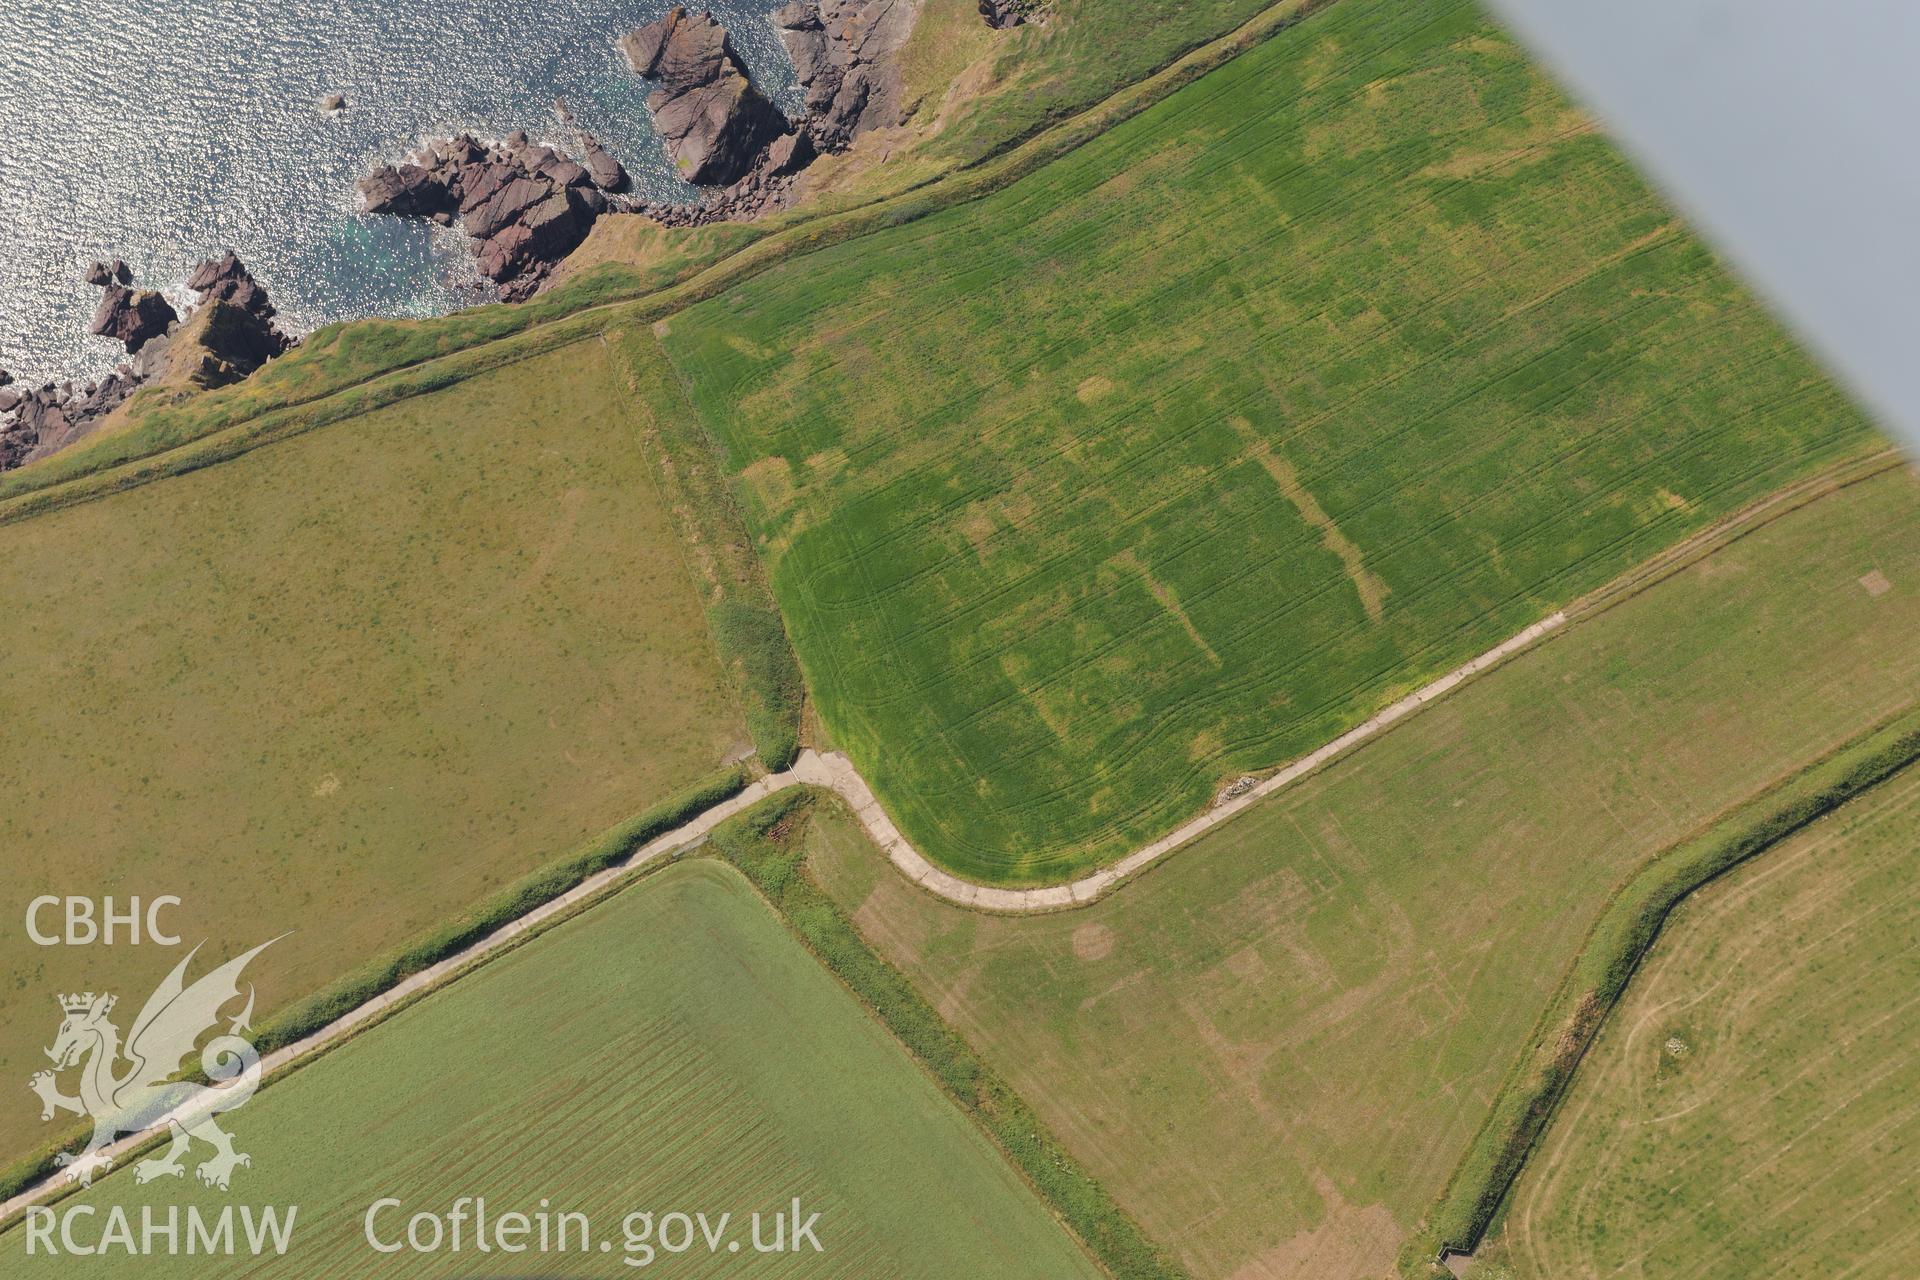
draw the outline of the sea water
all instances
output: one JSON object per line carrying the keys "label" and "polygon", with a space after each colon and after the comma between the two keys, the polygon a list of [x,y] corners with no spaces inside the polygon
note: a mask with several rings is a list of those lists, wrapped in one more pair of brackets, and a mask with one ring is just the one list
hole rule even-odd
{"label": "sea water", "polygon": [[[269,290],[285,326],[295,333],[357,315],[432,315],[483,298],[464,236],[415,221],[358,214],[354,179],[429,137],[464,130],[495,139],[519,127],[538,140],[564,147],[579,129],[590,132],[628,167],[639,192],[655,200],[692,199],[696,193],[675,177],[643,105],[648,86],[632,74],[612,42],[670,7],[661,0],[0,0],[0,366],[29,382],[94,376],[124,357],[118,344],[84,334],[100,293],[81,278],[89,261],[123,256],[141,285],[168,289],[179,303],[192,265],[231,247]],[[710,2],[756,79],[783,106],[794,109],[792,72],[762,5],[749,0]],[[345,95],[345,111],[324,114],[318,103],[329,92]],[[556,118],[555,100],[564,101],[572,126]]]}

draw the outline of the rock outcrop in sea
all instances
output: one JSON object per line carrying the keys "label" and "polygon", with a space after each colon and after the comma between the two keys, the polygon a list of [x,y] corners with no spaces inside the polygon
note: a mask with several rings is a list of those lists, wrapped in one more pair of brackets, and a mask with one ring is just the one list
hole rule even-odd
{"label": "rock outcrop in sea", "polygon": [[869,129],[899,123],[901,86],[895,56],[913,27],[917,6],[892,0],[792,0],[771,15],[804,91],[807,126],[821,150],[843,151],[857,135]]}
{"label": "rock outcrop in sea", "polygon": [[96,261],[91,264],[84,275],[85,282],[89,285],[103,288],[114,284],[130,285],[132,281],[132,272],[124,260],[116,258],[110,262]]}
{"label": "rock outcrop in sea", "polygon": [[434,141],[397,166],[382,165],[357,184],[365,211],[431,219],[444,225],[458,224],[476,242],[479,274],[501,286],[502,296],[512,300],[532,295],[554,265],[584,239],[595,218],[609,207],[609,194],[626,185],[627,177],[620,164],[593,144],[586,148],[586,165],[548,146],[531,143],[524,132],[516,131],[500,144],[489,146],[466,134]]}
{"label": "rock outcrop in sea", "polygon": [[581,162],[585,167],[594,185],[606,193],[615,194],[625,191],[629,184],[629,175],[617,159],[603,148],[591,134],[581,134],[583,153]]}
{"label": "rock outcrop in sea", "polygon": [[[793,0],[772,14],[802,90],[802,111],[754,156],[742,174],[724,185],[711,189],[698,204],[640,204],[635,210],[668,225],[682,226],[753,218],[788,205],[794,196],[797,176],[821,153],[845,151],[862,132],[900,123],[902,90],[897,56],[916,18],[919,6],[911,0]],[[675,20],[671,15],[628,36],[645,51],[659,38],[659,28]],[[681,17],[679,23],[719,26],[708,13],[697,19]],[[655,125],[667,133],[669,124],[656,111]]]}
{"label": "rock outcrop in sea", "polygon": [[736,182],[750,170],[760,152],[776,138],[793,130],[791,124],[752,82],[724,27],[709,13],[694,14],[677,5],[661,18],[631,32],[617,42],[635,73],[658,84],[646,102],[679,175],[697,185],[722,185]]}
{"label": "rock outcrop in sea", "polygon": [[159,291],[133,289],[131,272],[123,261],[91,264],[85,281],[105,290],[88,331],[122,341],[130,358],[96,381],[78,385],[69,381],[24,390],[0,370],[0,471],[9,470],[53,453],[94,431],[141,386],[164,378],[200,387],[215,387],[239,380],[292,344],[273,324],[275,312],[267,294],[232,252],[199,265],[189,277],[188,287],[201,297],[184,323]]}
{"label": "rock outcrop in sea", "polygon": [[[162,336],[178,319],[178,314],[162,294],[153,290],[136,290],[116,280],[109,280],[88,329],[90,334],[112,338],[123,343],[129,354],[136,353],[152,339]],[[98,272],[90,269],[89,280]]]}
{"label": "rock outcrop in sea", "polygon": [[460,225],[474,241],[479,274],[499,285],[504,300],[522,300],[538,290],[605,212],[636,213],[673,227],[752,218],[790,203],[798,177],[820,153],[845,150],[862,132],[900,122],[902,90],[897,57],[918,12],[917,0],[793,0],[773,16],[798,73],[805,110],[789,120],[755,84],[723,25],[710,14],[677,7],[617,41],[634,72],[656,83],[647,104],[676,172],[704,193],[699,202],[661,202],[624,194],[630,179],[617,160],[588,135],[576,134],[578,160],[516,132],[494,145],[466,135],[433,141],[398,165],[381,165],[357,184],[364,210]]}

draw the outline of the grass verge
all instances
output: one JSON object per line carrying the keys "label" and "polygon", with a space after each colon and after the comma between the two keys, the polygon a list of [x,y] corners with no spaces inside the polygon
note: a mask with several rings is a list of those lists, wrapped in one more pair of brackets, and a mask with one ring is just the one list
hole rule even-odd
{"label": "grass verge", "polygon": [[1600,915],[1556,996],[1541,1016],[1532,1040],[1421,1233],[1409,1243],[1401,1261],[1403,1275],[1427,1275],[1445,1254],[1471,1252],[1479,1243],[1546,1128],[1584,1056],[1671,913],[1684,898],[1920,759],[1920,714],[1908,713],[1878,728],[1722,817],[1706,830],[1656,856],[1620,889]]}
{"label": "grass verge", "polygon": [[1096,1180],[1063,1149],[1023,1099],[978,1057],[896,968],[880,958],[806,872],[804,847],[797,835],[813,806],[839,804],[833,796],[795,789],[773,797],[715,831],[710,843],[717,854],[745,874],[796,932],[815,956],[859,997],[990,1136],[1105,1269],[1119,1280],[1166,1280],[1184,1275],[1144,1234]]}
{"label": "grass verge", "polygon": [[[748,782],[745,766],[736,765],[720,771],[639,814],[613,826],[435,930],[410,941],[387,956],[370,963],[265,1024],[253,1040],[262,1056],[313,1034],[345,1014],[598,874],[632,856],[640,847],[738,793]],[[5,1200],[52,1175],[58,1167],[52,1161],[57,1152],[72,1149],[88,1130],[74,1128],[49,1150],[0,1171],[0,1200]]]}
{"label": "grass verge", "polygon": [[715,459],[716,447],[687,403],[671,367],[648,330],[630,328],[607,335],[606,342],[627,393],[640,445],[679,529],[690,572],[700,588],[716,653],[733,686],[757,752],[766,768],[775,772],[789,766],[799,751],[805,695],[804,684],[781,617],[743,519]]}

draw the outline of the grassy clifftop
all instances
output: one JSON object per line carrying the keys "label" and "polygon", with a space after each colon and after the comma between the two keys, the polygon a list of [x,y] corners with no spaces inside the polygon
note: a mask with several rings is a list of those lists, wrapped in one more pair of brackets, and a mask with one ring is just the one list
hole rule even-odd
{"label": "grassy clifftop", "polygon": [[[595,342],[571,348],[210,469],[0,528],[0,706],[0,774],[9,779],[0,828],[17,900],[105,885],[117,894],[181,896],[180,933],[216,951],[296,930],[262,959],[262,1020],[484,902],[581,840],[707,776],[746,745],[669,517],[634,446],[602,348]],[[45,982],[24,980],[0,994],[0,1069],[24,1079],[47,1042]],[[84,981],[137,1001],[158,979],[150,949],[114,947],[91,956]],[[24,1106],[0,1114],[0,1166],[55,1136]],[[33,976],[48,958],[16,928],[0,941],[8,972]]]}
{"label": "grassy clifftop", "polygon": [[[1157,16],[1150,40],[1129,37],[1137,18],[1129,11],[1068,0],[1047,27],[1003,33],[980,45],[978,13],[967,0],[929,0],[906,56],[912,112],[907,128],[867,138],[843,161],[823,166],[817,188],[801,206],[762,220],[686,229],[657,228],[636,217],[608,219],[561,273],[563,284],[527,304],[484,306],[425,320],[375,318],[329,326],[243,384],[188,398],[160,386],[136,397],[109,430],[28,468],[0,476],[0,522],[122,487],[224,460],[252,443],[330,424],[617,326],[656,319],[783,258],[915,218],[976,196],[1079,144],[1309,10],[1312,0],[1234,1]],[[1062,54],[1085,39],[1116,46],[1116,56],[1088,64]]]}

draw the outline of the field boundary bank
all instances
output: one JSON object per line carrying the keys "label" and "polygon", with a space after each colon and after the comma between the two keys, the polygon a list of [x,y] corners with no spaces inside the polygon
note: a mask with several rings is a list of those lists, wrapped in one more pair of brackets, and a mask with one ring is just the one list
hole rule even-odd
{"label": "field boundary bank", "polygon": [[1827,496],[1906,464],[1899,448],[1883,447],[1839,462],[1748,504],[1623,573],[1619,578],[1539,620],[1486,651],[1393,702],[1310,753],[1278,767],[1246,792],[1218,803],[1132,853],[1067,883],[1011,889],[969,881],[942,869],[915,849],[896,828],[865,779],[845,754],[806,752],[794,768],[809,774],[811,781],[842,794],[871,838],[903,875],[930,893],[955,904],[998,913],[1024,913],[1070,909],[1092,903],[1170,854],[1281,790],[1359,748],[1385,730],[1481,674],[1573,624],[1597,616],[1651,588],[1748,535]]}
{"label": "field boundary bank", "polygon": [[1404,1278],[1437,1276],[1448,1257],[1469,1256],[1478,1248],[1572,1087],[1580,1066],[1659,938],[1672,912],[1695,893],[1825,819],[1920,761],[1920,709],[1910,708],[1884,720],[1785,777],[1649,858],[1618,887],[1603,907],[1501,1088],[1487,1117],[1420,1231],[1403,1251],[1398,1270]]}
{"label": "field boundary bank", "polygon": [[[893,826],[850,758],[807,748],[788,769],[747,782],[741,768],[724,771],[589,842],[585,850],[527,878],[491,906],[496,914],[508,900],[531,903],[520,915],[489,914],[486,907],[373,968],[350,976],[274,1022],[260,1036],[265,1074],[277,1073],[356,1034],[398,1008],[609,892],[625,878],[702,844],[717,826],[777,793],[805,785],[832,791],[846,803],[867,835],[910,880],[915,861],[933,875],[922,887],[961,906],[1015,913],[1052,911],[1085,905],[1252,804],[1321,767],[1498,663],[1696,563],[1701,557],[1797,509],[1900,464],[1899,451],[1888,449],[1842,463],[1761,500],[1622,576],[1617,582],[1527,628],[1398,702],[1375,717],[1269,777],[1257,789],[1218,806],[1115,864],[1066,885],[1014,890],[971,884],[931,866],[895,832],[891,847],[873,828]],[[1800,770],[1670,851],[1690,847],[1796,784],[1898,732],[1893,748],[1906,756],[1798,823],[1795,830],[1920,757],[1920,710],[1881,723]],[[0,1184],[0,1233],[31,1206],[71,1191],[54,1173],[50,1155],[18,1168]],[[1495,1109],[1443,1195],[1443,1202],[1458,1199],[1476,1153],[1492,1141],[1500,1108],[1510,1107],[1543,1036],[1539,1030],[1497,1097]],[[1417,1262],[1440,1250],[1440,1234],[1471,1245],[1446,1244],[1446,1251],[1464,1253],[1476,1245],[1519,1169],[1516,1163],[1474,1230],[1423,1233],[1410,1248]],[[1597,937],[1616,905],[1648,870],[1669,865],[1661,853],[1616,893],[1589,936]],[[151,1129],[106,1149],[115,1162],[157,1140]],[[667,830],[652,824],[683,815],[712,793],[721,798]],[[363,990],[371,993],[315,1028],[308,1025]],[[1555,1093],[1526,1140],[1530,1151],[1560,1094]],[[1553,1028],[1558,996],[1538,1025]],[[1888,754],[1884,750],[1854,770],[1852,777]],[[1590,945],[1575,959],[1576,966],[1594,950]],[[1580,975],[1570,971],[1563,994]],[[941,892],[950,882],[959,897]],[[1790,830],[1767,838],[1766,848]]]}
{"label": "field boundary bank", "polygon": [[744,712],[750,737],[763,767],[774,772],[788,768],[798,754],[804,734],[805,683],[782,616],[749,531],[717,461],[716,449],[693,413],[677,376],[650,330],[621,327],[600,333],[615,378],[624,384],[629,402],[621,407],[632,426],[637,448],[677,529],[683,562],[700,596],[711,647]]}
{"label": "field boundary bank", "polygon": [[1087,144],[1273,36],[1285,31],[1338,0],[1279,0],[1239,26],[1192,48],[1154,72],[1015,143],[904,190],[847,208],[814,212],[772,229],[673,285],[601,301],[445,352],[388,368],[351,383],[261,409],[197,435],[131,457],[101,460],[100,466],[0,497],[0,527],[225,461],[257,448],[449,386],[458,381],[559,349],[620,326],[652,324],[708,299],[780,263],[987,197]]}
{"label": "field boundary bank", "polygon": [[[265,1066],[283,1066],[358,1033],[415,997],[433,989],[492,952],[564,917],[661,852],[687,847],[676,839],[688,832],[696,844],[708,826],[753,803],[747,767],[738,764],[719,771],[575,847],[569,854],[536,870],[433,931],[341,977],[317,993],[266,1021],[253,1038]],[[33,1198],[53,1198],[69,1189],[55,1182],[54,1154],[84,1141],[91,1125],[71,1129],[40,1154],[18,1162],[0,1174],[0,1233]],[[115,1161],[155,1141],[158,1132],[150,1130],[108,1148]]]}
{"label": "field boundary bank", "polygon": [[813,877],[804,846],[788,849],[775,837],[775,828],[797,814],[804,823],[816,822],[819,803],[844,804],[815,790],[799,790],[768,799],[715,832],[704,853],[741,873],[808,954],[868,1012],[946,1097],[958,1107],[1103,1272],[1120,1280],[1188,1280],[1186,1273],[1113,1198],[1102,1183],[1068,1152],[1018,1091],[982,1060],[906,975],[877,953],[848,915]]}

